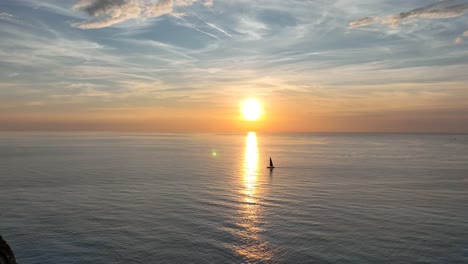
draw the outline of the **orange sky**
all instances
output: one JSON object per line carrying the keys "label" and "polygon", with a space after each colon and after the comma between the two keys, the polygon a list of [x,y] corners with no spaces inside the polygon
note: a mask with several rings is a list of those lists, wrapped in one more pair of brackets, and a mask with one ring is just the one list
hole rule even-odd
{"label": "orange sky", "polygon": [[328,100],[318,99],[313,96],[277,96],[255,97],[261,102],[263,113],[257,121],[248,121],[241,114],[241,102],[246,98],[220,98],[220,102],[215,102],[215,98],[209,99],[207,104],[196,104],[162,107],[136,107],[118,108],[105,111],[91,109],[85,112],[80,108],[75,109],[65,106],[66,112],[55,109],[44,111],[45,107],[41,106],[35,111],[27,110],[22,113],[0,113],[1,130],[11,130],[28,131],[32,130],[45,131],[130,131],[193,132],[239,132],[252,131],[275,132],[428,132],[456,133],[468,131],[468,118],[467,109],[452,107],[447,103],[441,101],[437,103],[423,102],[419,97],[419,104],[411,104],[414,98],[408,97],[399,98],[391,97],[386,100],[384,98]]}

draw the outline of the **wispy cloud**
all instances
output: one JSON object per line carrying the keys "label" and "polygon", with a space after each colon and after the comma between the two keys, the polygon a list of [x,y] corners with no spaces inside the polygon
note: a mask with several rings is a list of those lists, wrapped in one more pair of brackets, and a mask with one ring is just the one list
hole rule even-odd
{"label": "wispy cloud", "polygon": [[[95,19],[80,22],[72,23],[72,26],[84,29],[89,29],[104,28],[133,19],[142,18],[153,18],[173,13],[174,9],[178,7],[189,6],[198,1],[199,0],[160,0],[156,1],[150,0],[80,0],[73,5],[73,10],[82,10]],[[214,3],[211,1],[207,1],[203,4],[210,6]]]}
{"label": "wispy cloud", "polygon": [[14,16],[8,13],[2,12],[0,12],[0,20],[9,20],[13,18]]}
{"label": "wispy cloud", "polygon": [[371,24],[379,23],[384,24],[389,24],[396,27],[405,20],[415,19],[419,18],[432,19],[437,19],[452,18],[457,17],[463,15],[468,12],[468,3],[455,0],[445,0],[439,2],[405,12],[394,15],[382,17],[378,16],[374,16],[366,17],[353,21],[349,24],[349,28],[355,28],[367,26]]}
{"label": "wispy cloud", "polygon": [[462,35],[461,35],[456,38],[455,37],[454,43],[457,44],[462,44],[464,42],[464,38],[467,38],[468,36],[468,30],[464,32],[463,31]]}
{"label": "wispy cloud", "polygon": [[349,28],[354,28],[366,26],[371,24],[376,23],[381,21],[381,19],[382,18],[373,16],[371,17],[366,17],[353,21],[349,24]]}
{"label": "wispy cloud", "polygon": [[205,6],[210,7],[214,5],[214,0],[207,0],[202,4]]}
{"label": "wispy cloud", "polygon": [[229,37],[232,37],[232,35],[227,32],[226,31],[222,29],[218,26],[212,23],[207,22],[207,21],[200,16],[194,13],[191,14],[199,19],[208,26],[213,29],[220,32]]}

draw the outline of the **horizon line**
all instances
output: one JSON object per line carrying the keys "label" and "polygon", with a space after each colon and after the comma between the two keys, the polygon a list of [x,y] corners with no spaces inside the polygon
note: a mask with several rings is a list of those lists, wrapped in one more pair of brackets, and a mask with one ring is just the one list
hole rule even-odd
{"label": "horizon line", "polygon": [[258,133],[271,134],[398,134],[431,135],[468,135],[468,132],[416,132],[394,131],[334,131],[329,132],[325,131],[256,131],[252,130],[240,131],[172,131],[135,131],[113,130],[0,130],[0,134],[13,133],[60,133],[64,134],[69,133],[107,133],[118,134],[122,133],[141,134],[240,134],[252,132]]}

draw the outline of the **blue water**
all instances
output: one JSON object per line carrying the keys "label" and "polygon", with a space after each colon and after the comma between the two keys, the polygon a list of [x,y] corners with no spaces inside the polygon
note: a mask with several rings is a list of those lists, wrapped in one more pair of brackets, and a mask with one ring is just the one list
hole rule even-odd
{"label": "blue water", "polygon": [[[47,263],[452,263],[468,263],[468,135],[276,134],[189,134],[35,133],[2,133],[0,139],[0,234],[9,242],[20,264]],[[265,168],[271,155],[277,167],[271,172]]]}

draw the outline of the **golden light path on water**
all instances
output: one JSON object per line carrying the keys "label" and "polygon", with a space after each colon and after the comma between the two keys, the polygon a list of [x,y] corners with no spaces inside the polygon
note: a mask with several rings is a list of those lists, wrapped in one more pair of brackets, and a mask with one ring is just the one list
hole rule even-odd
{"label": "golden light path on water", "polygon": [[255,203],[255,199],[254,197],[256,190],[256,186],[258,174],[258,153],[257,140],[255,132],[249,132],[246,139],[245,155],[244,164],[244,176],[243,176],[245,196],[245,202],[250,203]]}
{"label": "golden light path on water", "polygon": [[258,188],[259,167],[258,169],[259,153],[257,143],[257,137],[255,132],[249,132],[246,138],[242,181],[243,185],[243,189],[241,190],[242,200],[241,216],[238,224],[241,228],[239,235],[243,241],[242,245],[236,248],[236,252],[244,257],[250,263],[262,262],[271,260],[272,254],[268,247],[267,242],[262,238],[261,233],[263,230],[261,217],[262,209],[258,198],[260,194]]}

